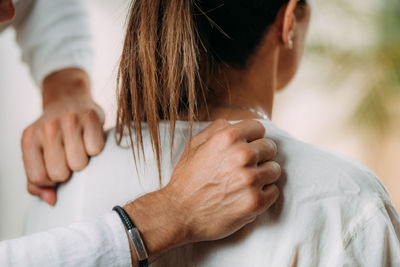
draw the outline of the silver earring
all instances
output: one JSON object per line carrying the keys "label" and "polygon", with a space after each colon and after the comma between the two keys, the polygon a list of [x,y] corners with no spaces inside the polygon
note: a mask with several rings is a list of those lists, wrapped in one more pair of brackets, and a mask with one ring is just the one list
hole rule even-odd
{"label": "silver earring", "polygon": [[288,47],[289,49],[293,49],[294,45],[294,40],[293,42],[294,36],[294,31],[290,31],[288,38],[289,39],[288,42]]}
{"label": "silver earring", "polygon": [[294,45],[294,43],[292,39],[291,40],[290,38],[288,47],[291,51],[293,49]]}

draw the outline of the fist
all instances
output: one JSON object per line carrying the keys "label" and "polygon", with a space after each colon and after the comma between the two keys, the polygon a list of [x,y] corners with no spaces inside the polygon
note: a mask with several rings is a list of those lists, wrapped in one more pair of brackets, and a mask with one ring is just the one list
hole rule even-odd
{"label": "fist", "polygon": [[227,236],[253,221],[276,201],[279,195],[279,191],[275,183],[281,174],[280,165],[272,160],[277,152],[277,146],[272,140],[264,138],[265,128],[260,122],[249,120],[243,121],[235,125],[230,125],[225,121],[219,120],[191,140],[181,158],[171,178],[170,182],[163,190],[171,202],[170,206],[175,208],[176,218],[180,220],[182,225],[188,226],[189,240],[195,242],[199,241],[219,239]]}
{"label": "fist", "polygon": [[21,141],[24,165],[28,181],[27,182],[28,191],[33,195],[39,196],[49,204],[54,205],[56,201],[56,188],[57,184],[65,182],[69,179],[71,172],[81,170],[86,167],[89,161],[89,157],[99,154],[103,149],[105,140],[103,130],[104,118],[104,114],[101,108],[86,94],[75,94],[57,98],[53,101],[48,101],[45,106],[42,116],[36,121],[24,130]]}

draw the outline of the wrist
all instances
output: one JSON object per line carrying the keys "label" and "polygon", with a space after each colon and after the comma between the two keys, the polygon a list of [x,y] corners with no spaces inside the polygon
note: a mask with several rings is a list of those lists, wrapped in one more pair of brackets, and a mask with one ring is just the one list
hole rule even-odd
{"label": "wrist", "polygon": [[[149,255],[150,259],[154,258],[171,249],[182,245],[188,242],[188,234],[185,225],[181,223],[179,216],[164,190],[159,190],[145,195],[131,203],[124,206],[124,208],[136,226],[140,233]],[[132,257],[137,256],[132,253]]]}
{"label": "wrist", "polygon": [[63,102],[70,100],[72,101],[76,101],[76,99],[91,99],[90,86],[90,80],[88,74],[82,70],[73,68],[59,71],[51,74],[44,79],[42,86],[42,90],[43,108],[45,109],[54,103]]}

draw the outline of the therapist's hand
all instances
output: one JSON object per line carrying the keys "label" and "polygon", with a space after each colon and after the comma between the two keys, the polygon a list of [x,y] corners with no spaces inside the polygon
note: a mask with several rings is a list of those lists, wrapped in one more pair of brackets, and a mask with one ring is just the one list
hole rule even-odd
{"label": "therapist's hand", "polygon": [[21,140],[24,164],[28,182],[28,191],[32,194],[38,196],[51,205],[56,204],[56,184],[68,181],[72,171],[79,171],[86,167],[90,157],[98,154],[103,150],[105,139],[103,130],[104,114],[102,110],[92,99],[90,92],[90,84],[88,75],[80,69],[67,69],[55,73],[47,77],[43,83],[43,114],[38,120],[25,129]]}
{"label": "therapist's hand", "polygon": [[[215,122],[201,133],[193,138],[187,147],[174,171],[169,184],[161,190],[145,195],[124,207],[141,233],[150,256],[150,261],[169,249],[188,243],[220,239],[230,235],[254,220],[271,206],[277,199],[279,195],[278,187],[274,184],[280,176],[281,172],[280,165],[272,160],[277,152],[277,147],[272,140],[264,138],[265,128],[261,123],[253,120],[247,120],[235,125],[229,125],[226,121],[220,120]],[[132,260],[136,263],[135,253],[132,253]]]}

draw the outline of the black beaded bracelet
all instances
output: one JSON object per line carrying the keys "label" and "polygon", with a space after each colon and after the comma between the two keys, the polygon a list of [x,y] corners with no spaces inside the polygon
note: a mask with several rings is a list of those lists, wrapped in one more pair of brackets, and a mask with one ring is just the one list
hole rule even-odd
{"label": "black beaded bracelet", "polygon": [[139,266],[142,267],[148,267],[148,255],[142,239],[138,230],[126,212],[123,208],[119,206],[114,206],[113,211],[117,212],[128,232],[130,239],[135,250],[135,252],[139,261]]}

